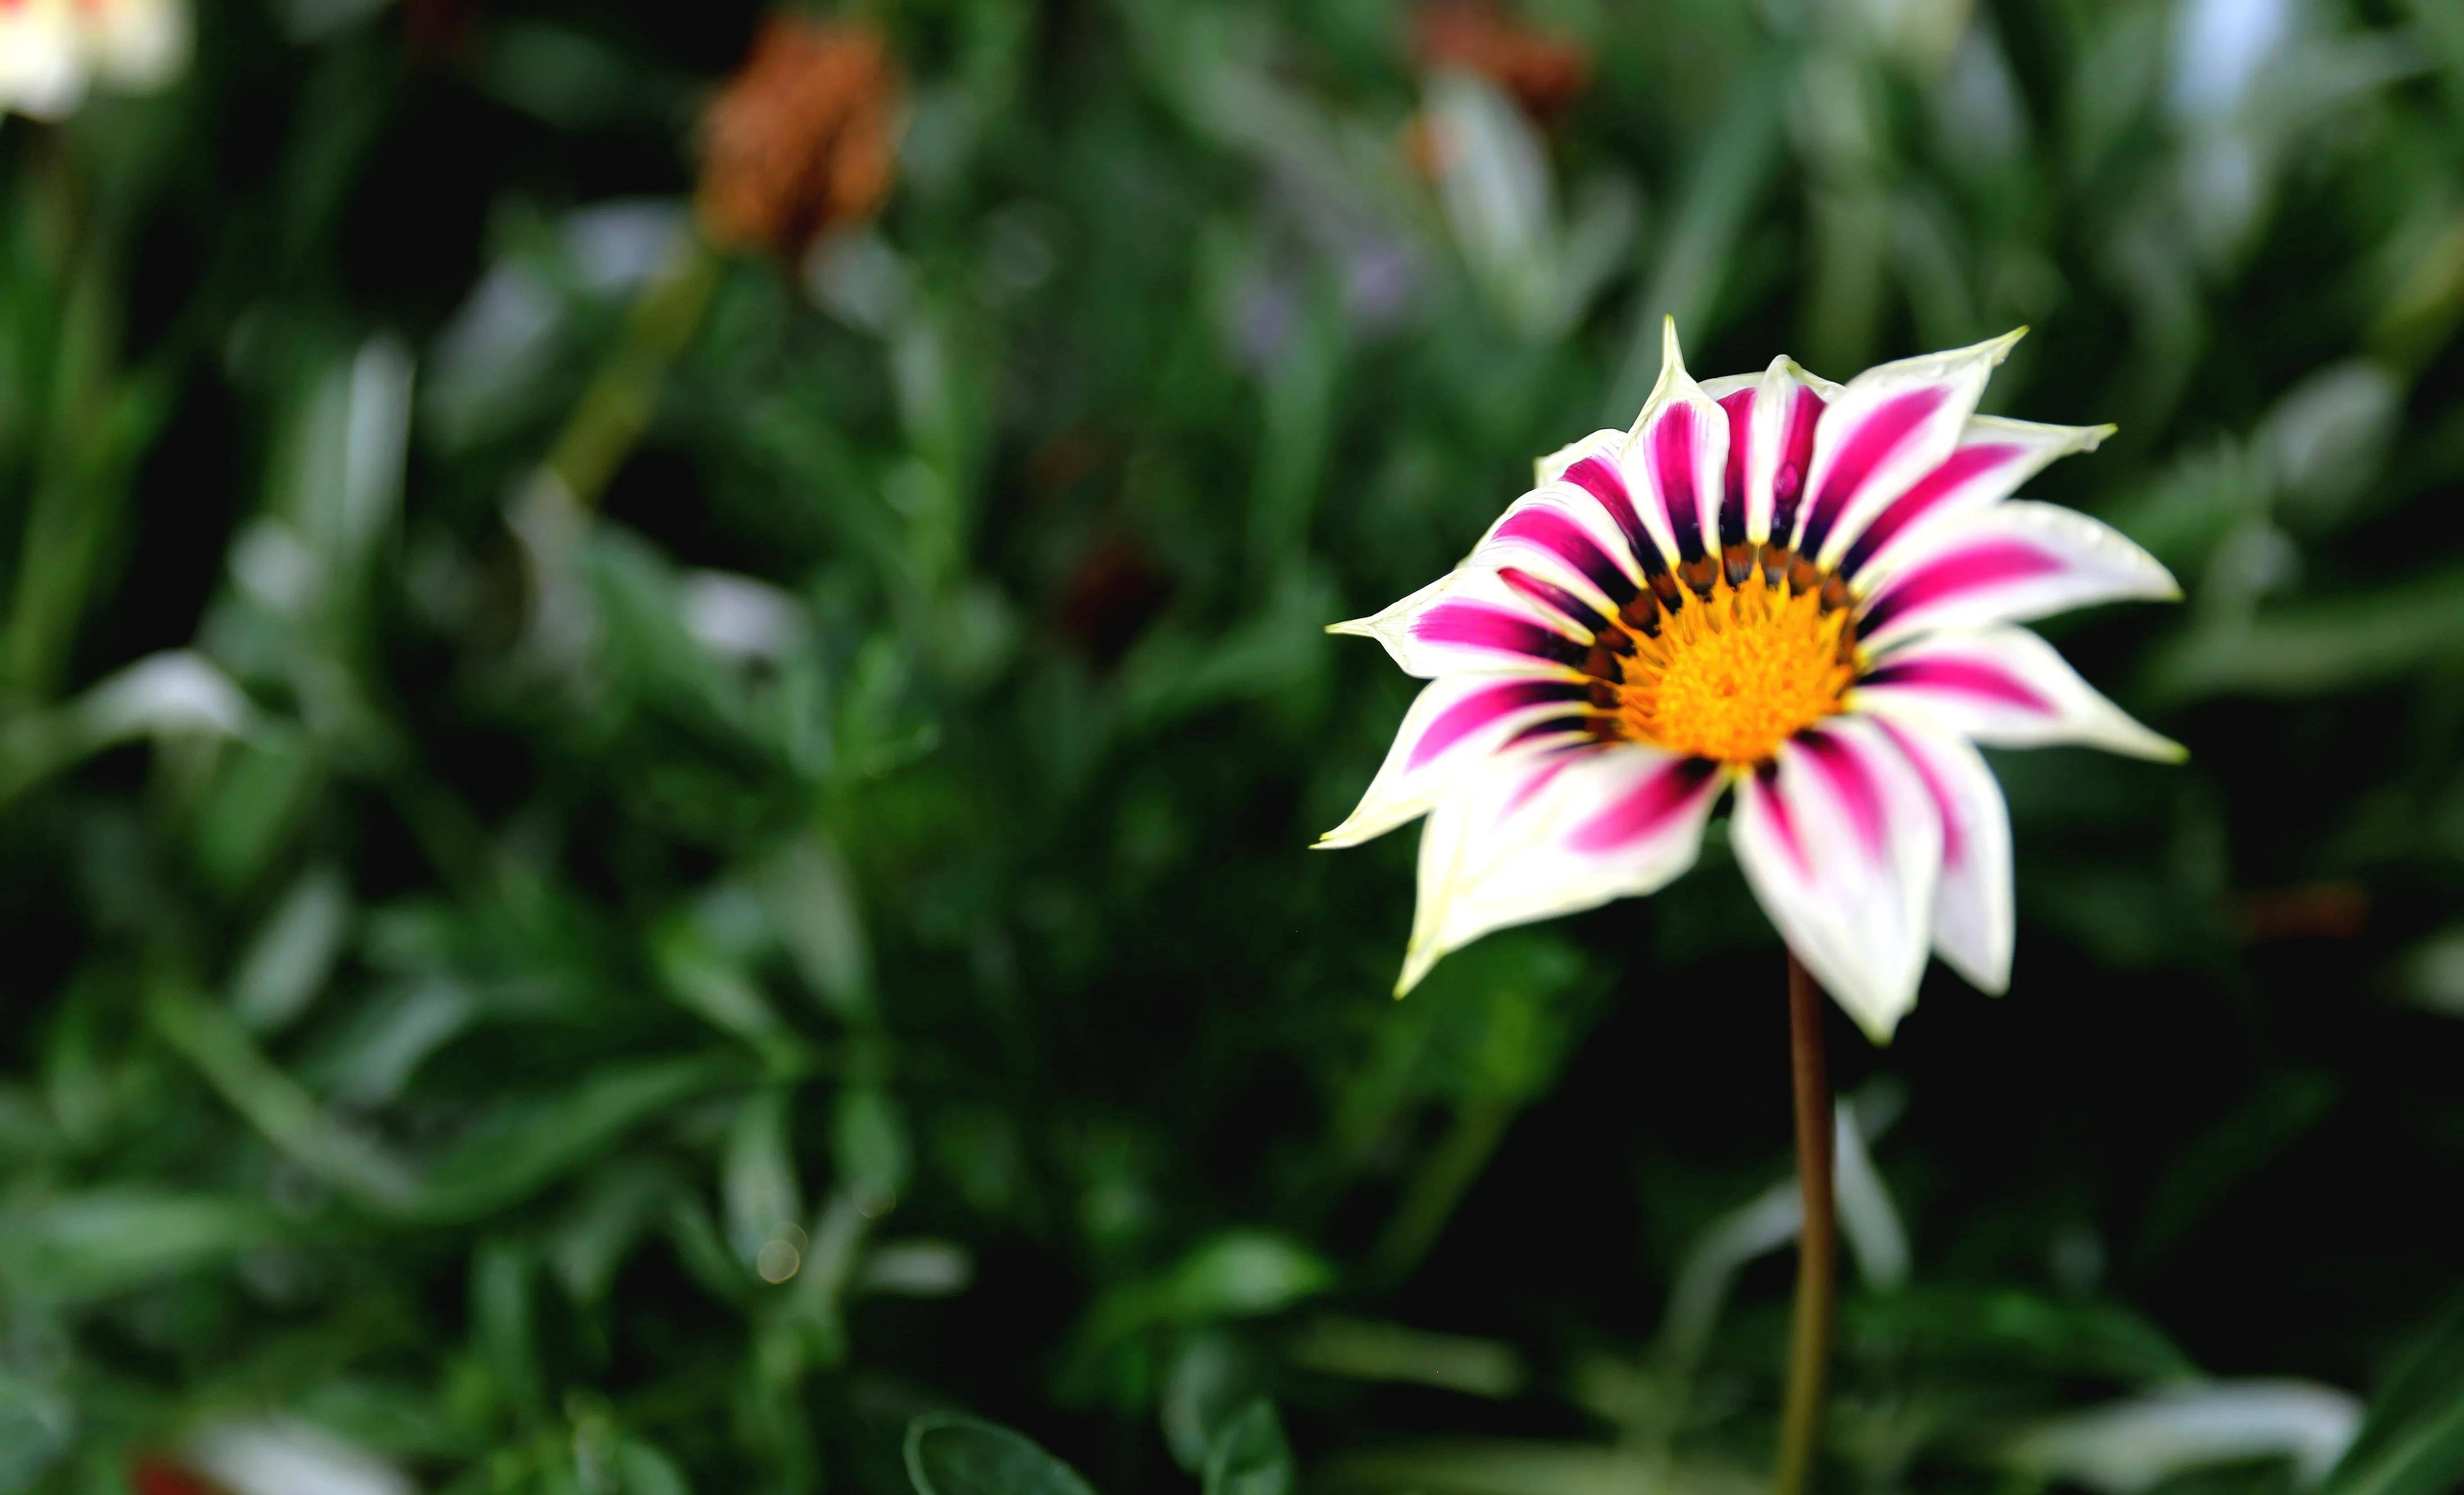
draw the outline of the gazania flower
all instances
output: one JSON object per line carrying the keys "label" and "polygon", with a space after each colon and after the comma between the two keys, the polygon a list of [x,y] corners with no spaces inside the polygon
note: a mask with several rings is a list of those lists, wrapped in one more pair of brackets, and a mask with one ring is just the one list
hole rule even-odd
{"label": "gazania flower", "polygon": [[1683,368],[1671,323],[1661,379],[1632,431],[1603,430],[1540,461],[1536,488],[1511,505],[1457,570],[1376,615],[1331,630],[1376,637],[1407,672],[1429,679],[1361,803],[1321,845],[1353,846],[1424,814],[1417,916],[1397,992],[1411,988],[1442,955],[1494,930],[1656,890],[1692,866],[1714,804],[1732,795],[1731,842],[1756,897],[1802,963],[1878,1041],[1911,1007],[1929,947],[1981,989],[2006,986],[2013,935],[2008,808],[1977,748],[2077,743],[2162,759],[2181,750],[2125,716],[2018,622],[2098,602],[2179,596],[2166,569],[2121,535],[2080,513],[2009,496],[2055,457],[2093,449],[2110,429],[2052,427],[1973,414],[1988,375],[2018,336],[1870,369],[1843,386],[1813,377],[1783,357],[1763,373],[1697,384]]}
{"label": "gazania flower", "polygon": [[715,243],[799,259],[825,231],[870,217],[893,185],[903,83],[886,44],[878,34],[860,26],[813,22],[782,15],[766,22],[744,67],[712,104],[706,121],[698,209],[705,230]]}
{"label": "gazania flower", "polygon": [[186,0],[0,0],[0,114],[13,110],[38,119],[56,120],[75,112],[94,80],[121,90],[140,91],[165,84],[185,64],[190,40]]}

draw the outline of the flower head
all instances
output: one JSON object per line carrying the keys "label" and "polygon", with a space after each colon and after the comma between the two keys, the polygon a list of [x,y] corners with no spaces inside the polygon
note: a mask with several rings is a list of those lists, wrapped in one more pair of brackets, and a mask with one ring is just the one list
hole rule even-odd
{"label": "flower head", "polygon": [[822,24],[780,15],[763,26],[747,63],[715,101],[706,120],[698,210],[707,233],[723,245],[799,258],[826,230],[871,216],[887,195],[894,179],[902,79],[881,36],[860,26]]}
{"label": "flower head", "polygon": [[1929,947],[1984,990],[2006,986],[2013,939],[2008,808],[1978,748],[2079,743],[2164,759],[2181,750],[2123,715],[2019,622],[2096,602],[2179,596],[2171,576],[2137,545],[2083,514],[2009,496],[2052,459],[2094,448],[2110,429],[2050,427],[1974,414],[1986,379],[2018,336],[1881,366],[1837,385],[1778,359],[1763,373],[1697,384],[1684,371],[1671,323],[1661,380],[1631,431],[1602,430],[1539,462],[1534,490],[1513,503],[1456,571],[1377,614],[1331,630],[1376,637],[1408,673],[1430,678],[1358,808],[1320,844],[1353,846],[1425,814],[1417,914],[1398,994],[1446,954],[1490,931],[1656,890],[1691,867],[1714,804],[1733,794],[1731,840],[1751,888],[1792,949],[1874,1037],[1886,1038],[1913,1001]]}
{"label": "flower head", "polygon": [[189,20],[185,0],[0,0],[0,113],[13,111],[45,121],[65,118],[80,105],[92,82],[99,80],[117,89],[139,92],[164,85],[185,66],[189,47]]}

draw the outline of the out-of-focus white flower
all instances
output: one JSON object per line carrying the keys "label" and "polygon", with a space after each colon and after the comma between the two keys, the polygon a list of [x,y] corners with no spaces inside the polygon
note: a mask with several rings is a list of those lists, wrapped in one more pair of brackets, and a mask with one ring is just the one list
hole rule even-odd
{"label": "out-of-focus white flower", "polygon": [[2007,1447],[2004,1460],[2021,1470],[2113,1495],[2135,1495],[2184,1472],[2216,1464],[2274,1457],[2292,1461],[2297,1487],[2316,1486],[2349,1448],[2362,1421],[2363,1407],[2351,1394],[2318,1383],[2287,1379],[2244,1379],[2168,1388],[2147,1396],[2067,1416],[2025,1431]]}
{"label": "out-of-focus white flower", "polygon": [[191,46],[187,0],[0,0],[0,113],[14,111],[38,119],[56,120],[75,112],[94,83],[121,91],[142,92],[165,85],[186,66]]}
{"label": "out-of-focus white flower", "polygon": [[2184,0],[2177,11],[2173,73],[2169,99],[2178,117],[2190,121],[2220,121],[2230,119],[2248,99],[2260,74],[2294,33],[2299,16],[2295,0]]}
{"label": "out-of-focus white flower", "polygon": [[793,595],[753,578],[720,571],[695,571],[684,577],[678,597],[686,628],[699,642],[722,657],[743,661],[775,661],[790,651],[803,626],[802,610]]}
{"label": "out-of-focus white flower", "polygon": [[2007,808],[1976,744],[2011,748],[2075,742],[2161,759],[2181,750],[2125,716],[2019,622],[2099,602],[2178,596],[2172,578],[2138,546],[2083,514],[2007,496],[2052,459],[2094,447],[2109,429],[2038,426],[1973,413],[1988,375],[2016,337],[1874,368],[1838,386],[1778,358],[1766,372],[1697,384],[1683,369],[1670,324],[1660,383],[1632,430],[1600,431],[1539,462],[1534,490],[1513,503],[1459,569],[1376,615],[1332,628],[1379,639],[1407,672],[1430,679],[1359,807],[1321,844],[1352,846],[1424,815],[1419,912],[1399,987],[1407,990],[1444,954],[1494,930],[1657,890],[1693,864],[1713,804],[1732,793],[1731,843],[1751,888],[1793,952],[1870,1034],[1884,1040],[1913,1002],[1929,946],[1982,989],[2003,989],[2013,952],[2012,867]]}
{"label": "out-of-focus white flower", "polygon": [[98,684],[75,707],[90,741],[105,744],[149,734],[160,736],[191,735],[235,737],[247,733],[254,714],[246,696],[218,667],[193,650],[180,649],[150,654]]}
{"label": "out-of-focus white flower", "polygon": [[395,1466],[364,1449],[308,1424],[287,1418],[212,1426],[194,1438],[186,1452],[186,1462],[219,1485],[239,1495],[416,1495],[416,1485]]}

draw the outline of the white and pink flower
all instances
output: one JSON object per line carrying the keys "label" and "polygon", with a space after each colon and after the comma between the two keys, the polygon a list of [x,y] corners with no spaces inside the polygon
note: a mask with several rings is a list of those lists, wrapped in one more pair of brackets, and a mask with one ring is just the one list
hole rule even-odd
{"label": "white and pink flower", "polygon": [[0,0],[0,114],[13,111],[42,120],[57,120],[75,112],[95,81],[121,91],[144,91],[164,85],[186,65],[191,37],[186,0]]}
{"label": "white and pink flower", "polygon": [[1406,671],[1429,679],[1358,808],[1320,844],[1353,846],[1425,814],[1417,914],[1397,993],[1417,983],[1441,956],[1491,931],[1659,890],[1692,866],[1714,805],[1732,792],[1731,843],[1758,899],[1793,952],[1873,1037],[1886,1039],[1912,1004],[1929,948],[1983,990],[2007,985],[2013,935],[2010,831],[2003,795],[1977,748],[2079,743],[2158,759],[2181,755],[2082,681],[2050,646],[2014,624],[2093,603],[2179,596],[2166,568],[2123,536],[2080,513],[2009,496],[2054,458],[2093,449],[2111,428],[2057,428],[1974,414],[1988,376],[2018,336],[1873,368],[1842,386],[1813,377],[1783,357],[1763,373],[1696,384],[1683,368],[1671,324],[1660,382],[1631,431],[1602,430],[1539,462],[1536,488],[1510,506],[1456,571],[1375,616],[1331,629],[1377,638]]}

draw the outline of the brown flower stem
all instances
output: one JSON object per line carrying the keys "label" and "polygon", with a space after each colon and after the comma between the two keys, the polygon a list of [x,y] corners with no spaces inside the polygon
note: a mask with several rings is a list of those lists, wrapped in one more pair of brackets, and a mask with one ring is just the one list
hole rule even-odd
{"label": "brown flower stem", "polygon": [[1803,1215],[1796,1292],[1775,1487],[1776,1495],[1804,1495],[1810,1487],[1822,1425],[1825,1379],[1833,1321],[1835,1232],[1833,1178],[1833,1111],[1826,1073],[1822,1022],[1824,995],[1816,982],[1792,951],[1789,959],[1789,1001],[1795,1134]]}
{"label": "brown flower stem", "polygon": [[697,330],[718,277],[719,258],[698,232],[688,234],[670,265],[642,290],[630,309],[622,341],[585,390],[547,459],[546,468],[580,506],[592,507],[649,427],[668,367]]}

